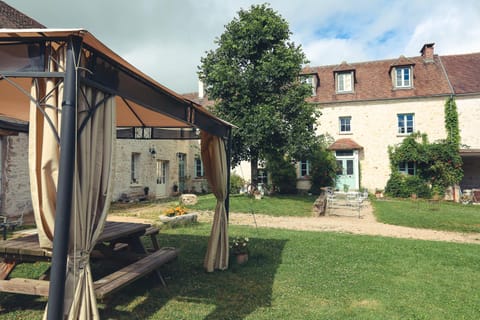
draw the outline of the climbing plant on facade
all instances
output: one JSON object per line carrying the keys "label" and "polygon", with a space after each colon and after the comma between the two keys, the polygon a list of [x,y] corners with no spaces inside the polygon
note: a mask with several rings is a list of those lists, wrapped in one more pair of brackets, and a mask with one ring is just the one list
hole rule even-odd
{"label": "climbing plant on facade", "polygon": [[[428,197],[432,194],[444,194],[447,187],[455,185],[459,183],[463,177],[462,160],[459,154],[460,135],[459,132],[458,115],[453,97],[449,97],[445,104],[445,124],[447,135],[446,139],[430,143],[426,134],[418,132],[412,134],[405,138],[402,143],[394,147],[389,147],[389,153],[392,173],[386,187],[386,193],[395,196],[404,197],[414,193],[422,197]],[[398,169],[401,163],[414,163],[416,178],[400,174]],[[418,185],[415,189],[415,183],[409,180],[417,180]],[[430,193],[424,188],[428,184]]]}

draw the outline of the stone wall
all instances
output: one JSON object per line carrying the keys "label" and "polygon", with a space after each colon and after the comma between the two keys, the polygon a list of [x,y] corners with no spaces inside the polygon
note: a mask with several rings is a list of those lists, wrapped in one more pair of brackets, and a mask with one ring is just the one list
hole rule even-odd
{"label": "stone wall", "polygon": [[[116,142],[114,166],[114,184],[112,198],[113,202],[117,200],[124,194],[142,193],[145,187],[149,187],[149,197],[156,197],[157,160],[167,161],[168,165],[167,183],[166,184],[167,196],[173,194],[173,186],[179,184],[179,164],[178,153],[182,153],[186,154],[185,174],[187,178],[185,184],[185,191],[201,192],[202,189],[208,189],[207,184],[205,179],[196,179],[194,163],[195,156],[200,154],[200,145],[198,141],[194,140],[136,140],[118,139]],[[131,178],[131,161],[132,153],[137,153],[139,161],[139,174],[137,183],[132,183]],[[154,148],[156,153],[154,159],[149,151]]]}
{"label": "stone wall", "polygon": [[21,133],[17,136],[1,136],[2,175],[1,190],[1,213],[13,217],[21,215],[23,209],[25,215],[31,214],[32,212],[30,187],[28,167],[28,134]]}
{"label": "stone wall", "polygon": [[[414,131],[420,131],[427,134],[430,141],[444,139],[446,135],[444,124],[444,105],[447,97],[437,97],[435,98],[394,100],[390,101],[378,101],[347,103],[330,104],[319,107],[322,114],[319,119],[318,134],[328,134],[335,139],[348,138],[353,140],[364,148],[360,153],[360,187],[373,191],[377,188],[384,189],[390,174],[390,166],[388,154],[388,147],[401,143],[405,136],[397,133],[397,114],[414,113]],[[351,116],[351,134],[339,133],[339,117],[346,117]],[[469,122],[467,126],[476,126]]]}

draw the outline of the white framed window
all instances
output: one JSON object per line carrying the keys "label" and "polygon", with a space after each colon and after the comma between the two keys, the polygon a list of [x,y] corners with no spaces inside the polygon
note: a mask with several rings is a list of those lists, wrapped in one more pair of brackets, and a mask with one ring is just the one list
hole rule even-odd
{"label": "white framed window", "polygon": [[398,114],[397,116],[398,130],[398,134],[409,134],[414,132],[414,115],[415,114],[412,113],[408,114]]}
{"label": "white framed window", "polygon": [[132,153],[131,156],[131,184],[139,184],[139,169],[140,157],[140,153]]}
{"label": "white framed window", "polygon": [[351,131],[351,118],[350,116],[347,116],[343,117],[339,117],[339,123],[340,133],[350,133]]}
{"label": "white framed window", "polygon": [[311,91],[311,96],[316,96],[316,92],[317,84],[316,76],[314,75],[308,75],[303,77],[302,78],[302,82],[307,84],[310,85],[312,92]]}
{"label": "white framed window", "polygon": [[309,176],[310,174],[310,165],[308,160],[304,160],[300,161],[300,176],[302,177]]}
{"label": "white framed window", "polygon": [[196,157],[195,160],[195,177],[200,178],[200,177],[204,177],[204,170],[203,163],[200,157]]}
{"label": "white framed window", "polygon": [[335,74],[336,78],[336,89],[337,93],[344,93],[353,92],[354,90],[353,77],[353,73],[354,72],[351,71],[347,72],[338,72]]}
{"label": "white framed window", "polygon": [[416,173],[416,165],[414,162],[410,161],[403,161],[399,163],[398,170],[401,173],[407,175],[415,175]]}
{"label": "white framed window", "polygon": [[412,70],[410,66],[404,66],[400,67],[396,67],[395,70],[395,78],[394,82],[396,88],[411,88],[412,86]]}

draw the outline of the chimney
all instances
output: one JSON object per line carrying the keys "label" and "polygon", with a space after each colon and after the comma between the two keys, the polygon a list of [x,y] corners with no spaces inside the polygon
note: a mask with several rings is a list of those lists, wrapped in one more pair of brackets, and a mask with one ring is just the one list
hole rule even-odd
{"label": "chimney", "polygon": [[198,82],[198,97],[199,99],[203,99],[204,97],[204,85],[202,81],[200,79]]}
{"label": "chimney", "polygon": [[420,51],[421,54],[425,61],[433,61],[434,55],[434,43],[427,43],[426,45],[425,43]]}

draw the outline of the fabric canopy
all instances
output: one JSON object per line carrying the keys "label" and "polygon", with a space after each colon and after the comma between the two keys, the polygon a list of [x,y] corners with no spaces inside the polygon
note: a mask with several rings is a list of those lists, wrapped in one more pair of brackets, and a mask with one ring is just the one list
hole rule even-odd
{"label": "fabric canopy", "polygon": [[227,185],[227,178],[228,170],[226,152],[226,147],[224,141],[220,138],[202,131],[201,136],[201,152],[205,173],[211,188],[217,200],[211,233],[204,262],[204,267],[207,272],[212,272],[216,269],[225,270],[228,268],[229,255],[228,236],[228,226],[227,215],[225,205],[225,200],[228,194]]}
{"label": "fabric canopy", "polygon": [[48,316],[62,312],[70,319],[99,319],[89,262],[90,254],[103,228],[109,207],[112,167],[112,158],[116,127],[189,128],[201,129],[203,135],[202,148],[207,175],[217,198],[216,214],[205,262],[207,271],[228,268],[228,241],[225,203],[229,168],[226,160],[224,139],[230,136],[232,126],[212,115],[208,111],[159,84],[129,64],[86,31],[81,29],[65,30],[33,29],[12,30],[0,29],[0,115],[21,120],[29,120],[29,164],[32,200],[41,247],[53,251],[48,310]]}

